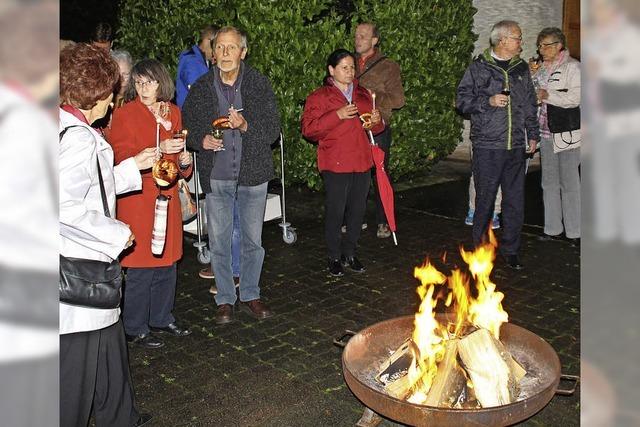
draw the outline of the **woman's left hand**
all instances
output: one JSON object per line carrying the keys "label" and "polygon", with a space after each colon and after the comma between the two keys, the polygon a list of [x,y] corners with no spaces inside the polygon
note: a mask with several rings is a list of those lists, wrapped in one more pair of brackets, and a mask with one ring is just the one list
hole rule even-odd
{"label": "woman's left hand", "polygon": [[536,91],[538,100],[542,101],[548,99],[548,95],[549,97],[547,90],[543,89],[539,89]]}
{"label": "woman's left hand", "polygon": [[374,109],[372,112],[371,121],[374,126],[380,123],[381,119],[380,111],[378,109]]}
{"label": "woman's left hand", "polygon": [[182,151],[185,143],[184,139],[168,138],[169,139],[162,140],[159,145],[161,153],[168,154],[175,154]]}
{"label": "woman's left hand", "polygon": [[179,161],[180,166],[182,166],[186,167],[192,164],[192,157],[191,153],[182,151],[184,152],[181,152],[178,159]]}

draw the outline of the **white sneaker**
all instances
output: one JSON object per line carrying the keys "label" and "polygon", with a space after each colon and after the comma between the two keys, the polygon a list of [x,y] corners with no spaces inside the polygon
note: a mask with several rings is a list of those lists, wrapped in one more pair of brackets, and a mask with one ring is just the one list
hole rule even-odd
{"label": "white sneaker", "polygon": [[387,238],[391,236],[391,232],[388,225],[386,224],[378,224],[377,233],[376,232],[377,238]]}
{"label": "white sneaker", "polygon": [[[363,223],[361,227],[362,230],[366,230],[368,227],[367,223]],[[341,228],[341,232],[344,233],[346,233],[346,225],[343,225]]]}

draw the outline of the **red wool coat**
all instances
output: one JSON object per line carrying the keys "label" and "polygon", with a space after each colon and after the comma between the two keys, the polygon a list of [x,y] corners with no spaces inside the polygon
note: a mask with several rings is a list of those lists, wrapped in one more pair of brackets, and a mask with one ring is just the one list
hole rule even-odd
{"label": "red wool coat", "polygon": [[[345,120],[339,118],[336,111],[347,104],[347,100],[337,87],[329,82],[322,87],[316,90],[307,97],[301,122],[303,135],[310,140],[318,142],[317,159],[319,170],[340,173],[364,172],[370,169],[373,165],[370,140],[358,117]],[[361,87],[354,79],[354,86],[352,99],[354,104],[358,107],[359,114],[372,112],[372,98],[368,91]],[[384,124],[381,122],[372,129],[374,135],[384,131]]]}
{"label": "red wool coat", "polygon": [[[150,170],[142,172],[142,191],[125,194],[117,198],[117,218],[130,226],[135,236],[134,246],[123,252],[121,259],[122,266],[142,268],[168,266],[180,259],[183,252],[181,208],[176,184],[162,190],[155,184]],[[142,149],[156,146],[156,121],[153,115],[137,97],[136,99],[115,110],[108,141],[113,148],[116,164],[139,153]],[[156,198],[160,193],[169,197],[166,238],[164,250],[161,256],[152,255],[151,242]],[[181,115],[177,106],[170,104],[171,130],[167,131],[160,125],[160,141],[169,138],[176,131],[182,129]],[[163,157],[171,159],[178,163],[178,154],[168,155],[164,153]],[[180,172],[184,178],[191,174],[191,165],[187,170]]]}

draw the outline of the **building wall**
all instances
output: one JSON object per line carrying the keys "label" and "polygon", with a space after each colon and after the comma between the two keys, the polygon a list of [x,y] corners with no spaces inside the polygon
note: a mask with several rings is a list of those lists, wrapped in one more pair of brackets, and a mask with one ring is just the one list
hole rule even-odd
{"label": "building wall", "polygon": [[475,45],[474,57],[489,46],[489,36],[491,28],[496,22],[505,19],[513,20],[519,23],[523,33],[522,58],[527,59],[537,54],[535,43],[538,32],[545,27],[554,26],[562,29],[562,22],[563,0],[473,0],[473,5],[479,10],[474,17],[474,26],[473,31],[480,36]]}

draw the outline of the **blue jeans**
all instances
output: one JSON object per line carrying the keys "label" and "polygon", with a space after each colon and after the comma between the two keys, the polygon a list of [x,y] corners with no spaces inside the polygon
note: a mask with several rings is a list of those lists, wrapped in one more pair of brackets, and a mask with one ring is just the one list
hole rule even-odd
{"label": "blue jeans", "polygon": [[244,302],[260,298],[259,281],[265,252],[262,247],[261,238],[264,215],[266,205],[267,183],[254,186],[239,186],[236,181],[220,180],[211,179],[211,193],[206,194],[207,217],[212,266],[215,276],[218,292],[215,298],[217,305],[226,304],[235,304],[237,298],[233,281],[232,264],[233,209],[237,198],[237,211],[240,228],[241,239],[240,286],[240,300]]}
{"label": "blue jeans", "polygon": [[238,211],[237,202],[237,198],[234,203],[233,214],[232,246],[232,272],[234,277],[236,278],[240,277],[241,251],[241,240],[240,221]]}

